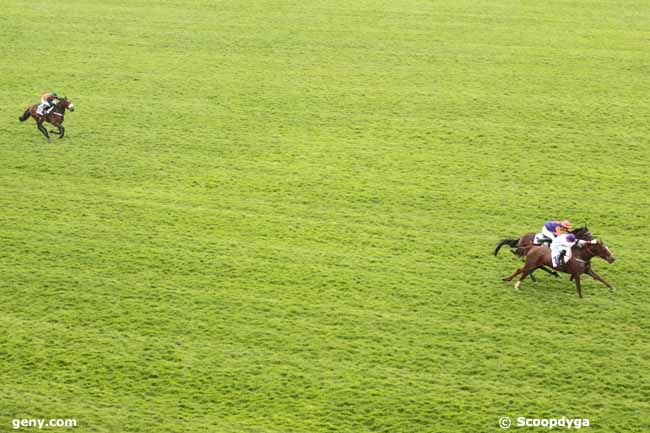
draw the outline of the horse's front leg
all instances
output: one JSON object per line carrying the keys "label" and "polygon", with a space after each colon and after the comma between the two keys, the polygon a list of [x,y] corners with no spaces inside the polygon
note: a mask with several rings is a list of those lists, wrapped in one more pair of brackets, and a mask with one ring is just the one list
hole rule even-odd
{"label": "horse's front leg", "polygon": [[51,130],[49,131],[52,133],[56,133],[59,135],[59,139],[63,138],[65,130],[65,129],[61,123],[53,123],[52,125],[57,128],[57,131]]}
{"label": "horse's front leg", "polygon": [[600,276],[591,269],[587,269],[586,273],[596,280],[601,282],[608,287],[611,291],[615,291],[616,289],[612,286]]}
{"label": "horse's front leg", "polygon": [[47,129],[44,127],[42,122],[37,122],[37,126],[38,130],[47,138],[48,142],[50,139]]}
{"label": "horse's front leg", "polygon": [[577,293],[580,298],[583,298],[581,287],[580,275],[581,274],[578,273],[574,274],[574,279],[576,286]]}

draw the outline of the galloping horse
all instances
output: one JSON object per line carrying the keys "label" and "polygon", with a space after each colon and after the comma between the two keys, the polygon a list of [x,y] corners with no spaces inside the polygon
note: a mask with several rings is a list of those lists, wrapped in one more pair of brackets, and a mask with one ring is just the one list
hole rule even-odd
{"label": "galloping horse", "polygon": [[38,115],[37,110],[39,104],[35,104],[26,109],[22,116],[19,117],[19,121],[23,122],[31,116],[36,122],[38,130],[50,141],[48,131],[42,123],[46,122],[51,124],[57,128],[60,139],[64,137],[65,129],[62,124],[64,120],[65,109],[69,109],[72,113],[74,110],[74,104],[65,96],[60,102],[56,104],[52,110],[46,115]]}
{"label": "galloping horse", "polygon": [[[610,264],[614,262],[615,258],[607,247],[599,240],[596,245],[587,244],[582,247],[572,246],[572,258],[558,270],[570,274],[576,285],[576,289],[580,298],[582,298],[582,293],[580,281],[581,274],[585,273],[604,284],[613,291],[615,290],[611,285],[591,269],[591,259],[594,257],[599,257],[605,260]],[[545,266],[552,266],[551,255],[550,249],[543,246],[533,246],[527,253],[525,265],[517,270],[510,276],[503,278],[503,281],[510,281],[517,275],[521,274],[521,276],[515,285],[515,289],[519,289],[522,281],[536,269]]]}

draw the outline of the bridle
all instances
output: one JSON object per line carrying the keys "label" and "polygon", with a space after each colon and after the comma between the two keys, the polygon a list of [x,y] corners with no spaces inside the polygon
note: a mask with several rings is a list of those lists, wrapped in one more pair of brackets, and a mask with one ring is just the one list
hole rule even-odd
{"label": "bridle", "polygon": [[[587,244],[586,246],[586,250],[594,257],[599,257],[603,259],[608,260],[606,257],[603,257],[599,254],[592,250],[592,244]],[[607,246],[601,241],[599,240],[598,246],[603,249],[611,256],[612,256],[611,252]]]}
{"label": "bridle", "polygon": [[584,250],[585,250],[592,256],[587,259],[588,260],[577,258],[579,257],[573,257],[573,259],[582,263],[588,263],[591,259],[592,258],[596,256],[596,255],[591,249],[592,244],[588,243],[586,245],[585,243]]}

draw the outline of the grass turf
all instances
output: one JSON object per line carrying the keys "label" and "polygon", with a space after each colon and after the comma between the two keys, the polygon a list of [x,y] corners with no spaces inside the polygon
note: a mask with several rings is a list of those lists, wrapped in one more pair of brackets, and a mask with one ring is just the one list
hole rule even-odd
{"label": "grass turf", "polygon": [[[644,432],[650,430],[647,279],[648,192],[648,5],[637,2],[396,1],[320,2],[102,1],[27,3],[10,0],[3,2],[0,123],[2,251],[0,255],[0,429],[10,431],[13,418],[76,418],[83,432],[495,432],[499,416],[590,418],[592,432]],[[579,300],[570,281],[542,276],[517,292],[499,279],[520,264],[506,252],[496,259],[489,254],[498,239],[537,229],[549,217],[585,222],[613,249],[617,263],[595,262],[595,268],[619,289],[614,295],[592,279],[584,282],[585,299]],[[71,98],[78,110],[66,116],[67,138],[47,143],[32,124],[19,124],[16,119],[40,92],[53,88]]]}

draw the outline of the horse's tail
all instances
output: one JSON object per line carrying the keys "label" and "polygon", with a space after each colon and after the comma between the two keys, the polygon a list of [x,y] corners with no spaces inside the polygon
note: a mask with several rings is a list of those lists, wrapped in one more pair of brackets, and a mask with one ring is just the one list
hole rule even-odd
{"label": "horse's tail", "polygon": [[25,111],[22,116],[19,117],[19,121],[22,122],[23,122],[29,118],[30,116],[30,111],[31,107],[26,110]]}
{"label": "horse's tail", "polygon": [[503,245],[507,245],[512,248],[518,247],[517,246],[519,239],[503,239],[501,240],[500,240],[495,249],[493,253],[496,256]]}

